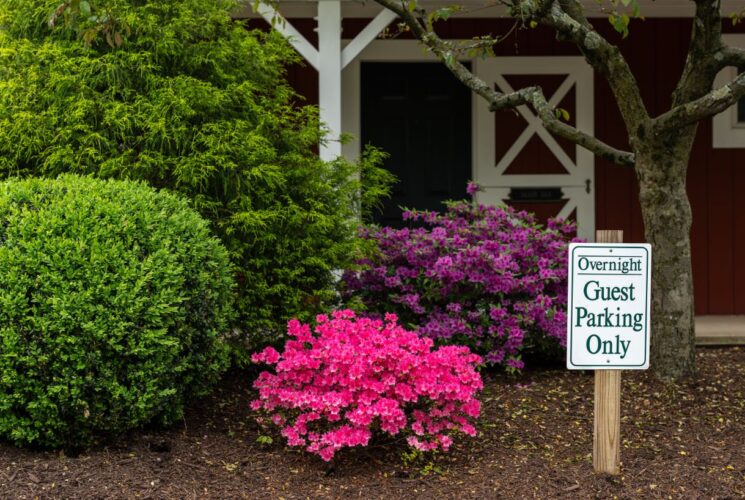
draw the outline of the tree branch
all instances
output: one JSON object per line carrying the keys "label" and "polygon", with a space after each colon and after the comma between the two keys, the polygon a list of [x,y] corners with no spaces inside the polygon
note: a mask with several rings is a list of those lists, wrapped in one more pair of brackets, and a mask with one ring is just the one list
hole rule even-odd
{"label": "tree branch", "polygon": [[[519,94],[523,100],[533,108],[547,130],[557,136],[568,140],[583,147],[601,158],[622,166],[635,166],[634,154],[614,148],[594,137],[558,119],[555,112],[546,99],[540,87],[529,87],[518,90],[515,94]],[[493,105],[491,109],[501,109]]]}
{"label": "tree branch", "polygon": [[713,90],[701,97],[692,101],[677,106],[653,120],[653,125],[660,131],[669,131],[683,126],[692,124],[717,114],[725,110],[736,103],[739,99],[745,97],[745,72],[738,75],[732,82],[720,88]]}
{"label": "tree branch", "polygon": [[[616,99],[632,143],[637,136],[640,125],[648,120],[649,116],[640,94],[636,80],[620,50],[605,39],[594,29],[585,16],[580,5],[575,0],[565,0],[553,5],[545,16],[531,18],[537,22],[553,28],[561,38],[571,41],[577,46],[591,66],[606,78]],[[527,4],[530,0],[521,0],[520,5]],[[526,12],[525,7],[520,12]]]}
{"label": "tree branch", "polygon": [[[417,18],[400,0],[375,0],[380,4],[396,13],[411,29],[416,36],[435,54],[456,77],[469,88],[488,102],[492,111],[517,107],[521,105],[528,105],[533,108],[547,130],[556,135],[566,139],[587,149],[599,157],[623,166],[634,166],[634,157],[632,153],[616,149],[594,137],[558,119],[555,112],[546,99],[540,87],[527,87],[507,94],[499,92],[475,75],[456,59],[456,49],[452,43],[440,38],[425,21],[426,13],[419,9]],[[542,8],[550,8],[554,0],[545,0],[548,4],[536,2]]]}
{"label": "tree branch", "polygon": [[[417,18],[400,0],[374,0],[379,4],[397,14],[420,40],[439,58],[451,72],[469,88],[492,104],[499,95],[487,84],[472,73],[455,58],[455,48],[452,44],[441,39],[432,31],[428,30],[421,18]],[[421,15],[425,11],[420,11]]]}
{"label": "tree branch", "polygon": [[528,20],[541,18],[549,12],[556,0],[512,0],[512,6],[510,10],[513,16],[524,20]]}
{"label": "tree branch", "polygon": [[722,49],[721,32],[721,18],[719,0],[695,0],[696,10],[692,25],[691,37],[685,65],[680,79],[673,94],[672,104],[673,108],[692,101],[702,96],[711,90],[712,84],[719,69],[715,54]]}
{"label": "tree branch", "polygon": [[745,50],[738,48],[728,46],[724,46],[713,56],[717,62],[717,72],[727,67],[735,66],[736,67],[741,67],[745,66]]}
{"label": "tree branch", "polygon": [[579,0],[559,0],[559,4],[562,10],[574,20],[592,30],[592,26],[589,22],[584,13],[584,8]]}

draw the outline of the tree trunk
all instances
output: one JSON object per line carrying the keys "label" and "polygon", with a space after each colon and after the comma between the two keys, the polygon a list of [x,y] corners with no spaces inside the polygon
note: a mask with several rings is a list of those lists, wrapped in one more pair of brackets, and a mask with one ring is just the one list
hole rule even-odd
{"label": "tree trunk", "polygon": [[692,213],[686,190],[686,173],[696,126],[690,126],[664,137],[654,137],[637,149],[636,171],[640,186],[640,201],[645,228],[645,235],[653,250],[651,354],[650,367],[660,379],[678,380],[695,375],[695,338],[690,236]]}

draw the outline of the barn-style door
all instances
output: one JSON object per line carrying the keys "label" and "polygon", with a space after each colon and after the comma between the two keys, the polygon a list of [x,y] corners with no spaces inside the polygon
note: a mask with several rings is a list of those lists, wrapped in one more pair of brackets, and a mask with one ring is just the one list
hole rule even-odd
{"label": "barn-style door", "polygon": [[[479,200],[486,203],[505,203],[534,212],[541,218],[556,216],[577,219],[579,237],[592,240],[595,228],[594,177],[594,157],[589,151],[551,135],[541,124],[540,120],[527,105],[511,110],[492,113],[480,98],[475,108],[475,177],[486,189]],[[496,89],[506,93],[527,85],[540,85],[549,101],[569,123],[590,134],[594,134],[593,103],[593,72],[581,57],[498,57],[475,61],[475,69],[480,78],[494,85]]]}

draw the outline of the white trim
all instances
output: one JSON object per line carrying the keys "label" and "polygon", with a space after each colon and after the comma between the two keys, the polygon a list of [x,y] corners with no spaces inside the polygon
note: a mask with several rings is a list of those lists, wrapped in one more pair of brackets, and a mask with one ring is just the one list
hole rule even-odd
{"label": "white trim", "polygon": [[376,16],[342,51],[341,62],[342,68],[346,67],[349,63],[357,57],[364,48],[368,46],[397,16],[395,13],[387,9],[382,9]]}
{"label": "white trim", "polygon": [[[745,123],[738,121],[737,105],[734,105],[723,112],[713,117],[712,122],[712,144],[714,148],[745,148]],[[733,80],[737,75],[737,68],[733,67],[728,67],[721,71],[717,76],[714,83],[714,88],[720,88]],[[735,47],[745,48],[745,34],[723,34],[722,39],[724,44]]]}
{"label": "white trim", "polygon": [[[555,139],[545,128],[540,118],[535,115],[528,107],[523,105],[517,108],[518,113],[525,119],[528,124],[526,128],[504,156],[499,159],[496,168],[498,175],[502,175],[507,169],[534,134],[538,135],[567,170],[571,172],[574,167],[574,163]],[[557,106],[575,84],[576,81],[570,73],[549,100],[549,105],[553,107]],[[514,93],[513,89],[502,74],[494,74],[495,81],[500,90],[505,94]]]}
{"label": "white trim", "polygon": [[319,114],[321,121],[328,129],[327,140],[320,144],[319,151],[320,158],[325,161],[330,161],[340,156],[342,152],[340,137],[342,129],[342,102],[341,95],[342,91],[341,78],[342,69],[341,62],[341,11],[340,0],[319,0],[318,5],[319,67]]}
{"label": "white trim", "polygon": [[705,315],[705,316],[695,316],[696,345],[745,345],[745,315]]}
{"label": "white trim", "polygon": [[258,3],[258,13],[276,30],[280,32],[314,69],[319,70],[319,51],[289,22],[272,6],[264,3]]}
{"label": "white trim", "polygon": [[[577,145],[576,160],[572,161],[549,133],[540,125],[534,132],[541,137],[567,167],[569,174],[535,175],[499,175],[495,166],[495,119],[485,100],[472,96],[472,161],[471,178],[486,188],[485,192],[480,193],[478,199],[481,203],[500,204],[507,198],[511,187],[560,186],[568,200],[559,215],[566,218],[576,208],[580,236],[593,241],[595,228],[594,157],[592,153]],[[590,134],[594,134],[594,84],[592,68],[580,57],[501,57],[468,59],[476,76],[488,82],[495,82],[500,79],[503,89],[506,82],[501,76],[507,74],[548,74],[569,75],[551,99],[552,104],[557,105],[574,84],[577,108],[574,112],[577,127]],[[375,40],[362,51],[359,56],[346,67],[342,74],[342,129],[354,138],[342,147],[344,156],[351,159],[358,158],[360,153],[361,113],[361,62],[437,62],[437,58],[425,50],[417,40]],[[529,109],[521,111],[530,125],[535,120]],[[587,194],[587,180],[592,188]]]}
{"label": "white trim", "polygon": [[[360,136],[361,132],[361,82],[360,73],[362,61],[369,62],[438,62],[437,57],[426,51],[418,40],[374,40],[352,61],[347,65],[342,73],[342,129],[352,136],[350,141],[343,145],[342,150],[345,157],[352,160],[359,157],[361,150]],[[478,100],[473,97],[472,102]]]}
{"label": "white trim", "polygon": [[330,161],[342,155],[341,133],[342,129],[342,70],[397,17],[394,13],[386,9],[381,10],[375,17],[357,36],[342,49],[342,15],[341,0],[316,0],[313,4],[317,9],[318,50],[312,46],[305,37],[282,16],[273,5],[258,3],[257,12],[288,40],[299,53],[318,71],[319,85],[319,119],[328,131],[326,140],[319,145],[319,157],[325,161]]}
{"label": "white trim", "polygon": [[[576,160],[572,160],[528,107],[522,106],[517,110],[529,125],[501,159],[497,159],[494,140],[496,130],[495,117],[484,100],[478,99],[476,106],[476,129],[478,147],[474,149],[475,179],[486,188],[478,200],[485,203],[500,203],[507,198],[511,187],[561,187],[568,201],[558,215],[567,216],[577,209],[578,236],[590,241],[594,240],[595,218],[594,172],[594,155],[582,147],[575,146]],[[500,57],[477,60],[476,75],[488,83],[495,83],[504,92],[513,91],[504,75],[568,75],[548,102],[553,106],[558,105],[569,90],[574,86],[576,107],[574,111],[576,127],[590,135],[594,135],[594,78],[592,69],[582,57]],[[505,171],[533,135],[537,135],[567,170],[568,174],[522,175],[506,175]]]}

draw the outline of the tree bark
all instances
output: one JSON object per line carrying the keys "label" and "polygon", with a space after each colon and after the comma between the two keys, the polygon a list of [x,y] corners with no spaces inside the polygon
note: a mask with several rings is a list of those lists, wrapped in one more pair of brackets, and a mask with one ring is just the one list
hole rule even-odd
{"label": "tree bark", "polygon": [[638,144],[635,170],[639,181],[640,199],[646,239],[653,247],[651,357],[650,366],[658,378],[666,380],[681,380],[695,375],[695,339],[690,234],[692,214],[686,190],[686,173],[696,129],[695,125],[662,136],[653,137]]}
{"label": "tree bark", "polygon": [[624,121],[633,153],[620,151],[558,120],[539,87],[524,88],[507,94],[496,92],[491,84],[480,79],[458,61],[458,46],[450,41],[441,39],[434,30],[433,19],[416,1],[394,0],[374,0],[398,14],[415,35],[468,87],[488,101],[492,110],[528,104],[534,109],[546,128],[552,133],[569,140],[616,164],[634,166],[640,186],[640,199],[647,241],[653,245],[651,365],[659,378],[680,380],[695,374],[695,337],[690,240],[692,217],[686,190],[686,173],[698,121],[722,111],[745,95],[745,73],[720,89],[711,90],[715,76],[724,66],[737,65],[745,58],[745,51],[724,46],[721,39],[720,0],[695,0],[696,10],[688,53],[683,73],[673,94],[672,109],[655,118],[649,116],[634,75],[619,48],[601,36],[586,17],[580,0],[509,0],[510,15],[523,23],[534,22],[553,28],[559,39],[573,42],[596,71],[605,77],[612,90]]}

